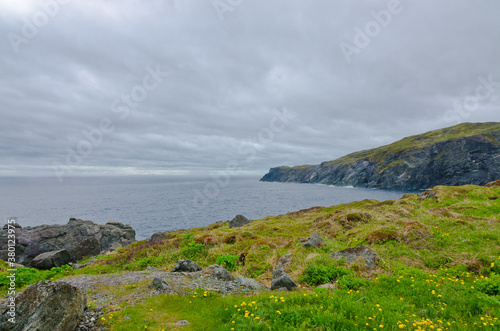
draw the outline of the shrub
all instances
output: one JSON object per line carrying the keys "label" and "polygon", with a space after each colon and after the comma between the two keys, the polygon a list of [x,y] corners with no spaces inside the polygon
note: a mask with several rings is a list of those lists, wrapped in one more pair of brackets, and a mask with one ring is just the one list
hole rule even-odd
{"label": "shrub", "polygon": [[198,257],[202,257],[207,255],[209,247],[205,245],[200,243],[196,243],[196,241],[192,238],[194,237],[192,233],[189,234],[183,237],[182,247],[180,250],[180,254],[184,257],[188,259],[194,259]]}
{"label": "shrub", "polygon": [[[16,288],[20,288],[27,285],[41,281],[52,279],[60,278],[61,276],[65,276],[73,274],[73,270],[69,265],[65,265],[61,267],[55,267],[49,270],[40,270],[33,268],[21,268],[15,269],[15,282]],[[7,289],[10,284],[10,278],[6,278],[10,273],[0,273],[0,288]]]}
{"label": "shrub", "polygon": [[234,270],[236,267],[236,262],[238,258],[238,256],[236,255],[219,255],[216,260],[216,264],[220,265],[224,267],[229,271],[234,271]]}
{"label": "shrub", "polygon": [[197,257],[205,256],[208,250],[208,247],[202,244],[199,244],[194,242],[192,243],[188,243],[188,246],[181,248],[180,251],[181,255],[188,259],[194,259]]}
{"label": "shrub", "polygon": [[194,234],[192,233],[190,233],[186,235],[181,238],[186,242],[189,242],[193,240],[194,236]]}
{"label": "shrub", "polygon": [[300,282],[304,282],[314,286],[320,284],[332,282],[343,277],[353,273],[348,269],[341,266],[333,266],[329,267],[324,265],[310,265],[305,269],[304,274],[299,280]]}
{"label": "shrub", "polygon": [[339,287],[339,288],[344,289],[353,290],[357,290],[369,283],[367,279],[359,278],[354,275],[350,274],[348,274],[338,279],[337,283]]}
{"label": "shrub", "polygon": [[[46,278],[42,276],[42,272],[36,269],[30,268],[20,268],[15,270],[15,279],[16,289],[26,285],[45,279]],[[9,287],[10,279],[6,277],[11,273],[6,273],[0,277],[0,287],[5,289]]]}
{"label": "shrub", "polygon": [[478,290],[486,294],[491,295],[500,295],[500,275],[494,275],[490,277],[492,278],[484,279],[483,279],[477,282],[477,286]]}

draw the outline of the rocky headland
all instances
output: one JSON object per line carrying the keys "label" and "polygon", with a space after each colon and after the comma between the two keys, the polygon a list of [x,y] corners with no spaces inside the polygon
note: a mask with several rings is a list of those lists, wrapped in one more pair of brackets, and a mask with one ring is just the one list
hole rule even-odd
{"label": "rocky headland", "polygon": [[284,166],[272,168],[261,180],[267,182],[320,183],[330,185],[403,190],[420,190],[440,185],[458,186],[467,184],[482,185],[500,178],[500,123],[466,123],[455,126],[405,138],[392,144],[369,150],[352,153],[336,160],[323,162],[318,165],[307,165],[291,167]]}

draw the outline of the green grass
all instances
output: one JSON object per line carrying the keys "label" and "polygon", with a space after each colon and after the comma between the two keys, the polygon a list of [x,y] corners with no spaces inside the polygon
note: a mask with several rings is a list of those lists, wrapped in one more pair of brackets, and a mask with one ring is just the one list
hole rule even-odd
{"label": "green grass", "polygon": [[356,289],[340,288],[334,291],[302,289],[292,293],[274,292],[262,292],[252,296],[223,296],[200,289],[187,297],[164,295],[154,297],[139,305],[133,306],[124,306],[120,311],[108,314],[99,322],[114,330],[125,330],[148,329],[153,330],[170,329],[175,321],[182,319],[188,320],[191,324],[185,329],[190,330],[349,330],[416,330],[420,328],[424,330],[473,330],[481,328],[492,330],[500,328],[500,297],[488,295],[482,292],[480,282],[488,282],[490,278],[471,275],[461,268],[441,269],[432,275],[415,268],[403,267],[392,275],[382,275]]}
{"label": "green grass", "polygon": [[[330,252],[347,248],[368,245],[384,259],[386,265],[378,267],[390,270],[393,263],[401,263],[431,272],[437,268],[463,264],[479,270],[500,254],[500,199],[488,200],[492,196],[500,196],[500,188],[488,188],[470,185],[459,187],[449,187],[439,186],[434,188],[435,198],[419,200],[417,195],[410,194],[399,200],[386,201],[366,200],[329,207],[321,207],[257,220],[241,228],[229,229],[227,225],[218,224],[206,227],[174,232],[161,241],[150,243],[140,241],[119,249],[113,254],[99,257],[94,265],[78,270],[70,270],[71,274],[92,274],[144,270],[148,265],[170,271],[179,259],[191,258],[203,267],[216,263],[230,265],[236,275],[255,277],[264,282],[270,282],[273,267],[281,255],[292,252],[293,262],[288,273],[296,279],[302,276],[309,265],[314,265],[315,256],[327,258]],[[306,248],[297,242],[299,237],[307,237],[313,232],[317,232],[326,242],[327,246],[322,248]],[[235,260],[242,254],[247,254],[244,265]],[[40,279],[47,279],[48,272],[41,272]],[[223,261],[226,256],[229,260]]]}
{"label": "green grass", "polygon": [[[74,270],[70,266],[66,265],[61,267],[55,267],[50,270],[40,270],[32,268],[23,268],[15,269],[16,281],[15,280],[16,288],[18,289],[30,284],[40,281],[49,280],[56,280],[65,277],[70,276],[74,274]],[[10,282],[8,278],[4,276],[8,274],[6,273],[0,273],[0,288],[5,291],[9,285]],[[2,269],[7,270],[9,265],[2,263]]]}
{"label": "green grass", "polygon": [[[143,302],[129,303],[119,299],[138,291],[133,287],[119,290],[127,293],[114,293],[112,289],[101,289],[112,294],[120,304],[119,311],[107,314],[102,322],[115,330],[172,329],[176,320],[185,319],[191,322],[187,330],[261,330],[271,328],[277,330],[307,329],[314,330],[398,330],[400,325],[409,330],[455,330],[498,329],[500,277],[500,199],[490,200],[491,196],[500,196],[500,187],[489,188],[469,185],[460,187],[434,187],[434,198],[420,199],[414,193],[392,201],[365,200],[328,207],[320,207],[256,220],[241,228],[229,229],[227,225],[220,223],[205,227],[174,232],[159,242],[148,243],[140,241],[119,249],[112,254],[98,257],[93,265],[76,271],[66,267],[45,271],[25,268],[18,270],[19,288],[40,280],[60,279],[67,276],[83,274],[104,274],[146,269],[149,265],[167,271],[172,269],[178,259],[191,258],[204,268],[217,262],[231,268],[234,276],[253,277],[269,286],[273,268],[280,256],[291,252],[293,260],[287,273],[301,285],[301,290],[293,293],[275,293],[261,292],[249,297],[237,296],[222,297],[213,293],[179,296],[163,295],[152,297]],[[328,256],[331,252],[358,246],[368,246],[382,257],[373,270],[366,269],[362,260],[350,265],[342,261],[333,261]],[[297,240],[308,236],[314,231],[326,241],[326,248],[306,248]],[[323,293],[313,286],[336,281],[337,290]],[[6,292],[5,273],[0,273],[1,296]],[[243,302],[252,303],[253,315],[244,316],[248,306],[240,307]],[[246,253],[244,265],[236,258]],[[145,284],[138,287],[147,292]],[[7,269],[4,262],[0,268]]]}

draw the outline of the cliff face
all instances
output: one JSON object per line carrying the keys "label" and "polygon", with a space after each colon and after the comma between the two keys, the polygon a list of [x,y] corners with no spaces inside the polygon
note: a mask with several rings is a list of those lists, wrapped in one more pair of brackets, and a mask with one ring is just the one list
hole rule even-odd
{"label": "cliff face", "polygon": [[411,190],[425,189],[439,185],[446,185],[455,186],[469,184],[483,185],[500,178],[500,123],[466,123],[449,128],[429,132],[421,135],[408,137],[393,144],[366,151],[357,152],[333,161],[326,162],[316,165],[272,168],[260,181],[274,182],[319,183],[332,185],[390,189]]}

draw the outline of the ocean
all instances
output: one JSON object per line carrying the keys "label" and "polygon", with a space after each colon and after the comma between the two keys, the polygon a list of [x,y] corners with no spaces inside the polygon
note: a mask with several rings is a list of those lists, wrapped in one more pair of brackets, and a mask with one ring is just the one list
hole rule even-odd
{"label": "ocean", "polygon": [[0,178],[0,216],[4,221],[13,216],[22,227],[46,224],[66,224],[71,217],[92,221],[102,224],[112,221],[128,224],[135,229],[137,241],[146,238],[156,232],[205,226],[216,222],[229,220],[238,214],[242,214],[251,219],[286,213],[315,206],[328,206],[365,199],[373,199],[381,201],[400,198],[405,192],[309,184],[277,183],[260,182],[258,177],[218,177],[144,176],[128,176],[124,177],[68,177],[60,184],[55,177],[38,177],[22,178],[18,177]]}

